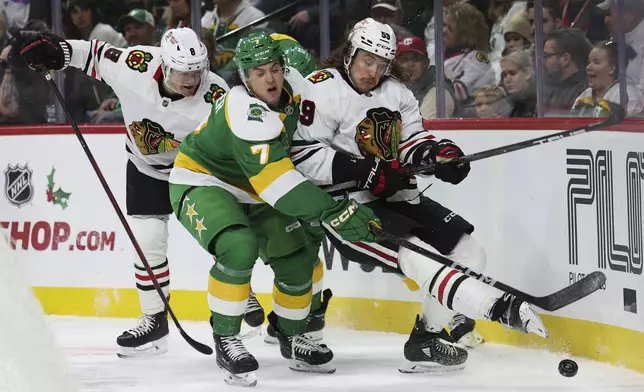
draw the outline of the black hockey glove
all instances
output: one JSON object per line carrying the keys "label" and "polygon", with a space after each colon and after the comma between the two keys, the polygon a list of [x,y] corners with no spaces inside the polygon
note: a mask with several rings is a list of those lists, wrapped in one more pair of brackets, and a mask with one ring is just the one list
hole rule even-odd
{"label": "black hockey glove", "polygon": [[375,196],[387,198],[392,196],[400,190],[408,188],[411,180],[409,176],[403,174],[398,170],[402,167],[398,160],[386,161],[380,158],[373,156],[368,156],[363,159],[356,159],[337,152],[334,159],[333,166],[333,171],[334,183],[340,183],[350,181],[356,181],[360,189],[368,190]]}
{"label": "black hockey glove", "polygon": [[30,68],[36,71],[57,70],[61,70],[68,66],[71,59],[72,49],[70,45],[62,38],[50,33],[30,33],[21,35],[20,41],[20,53],[26,64]]}
{"label": "black hockey glove", "polygon": [[441,181],[457,184],[467,177],[471,168],[469,163],[458,164],[448,162],[454,159],[464,156],[463,151],[455,144],[451,140],[445,139],[438,141],[427,141],[417,146],[411,157],[412,164],[417,165],[428,165],[435,164],[434,176]]}

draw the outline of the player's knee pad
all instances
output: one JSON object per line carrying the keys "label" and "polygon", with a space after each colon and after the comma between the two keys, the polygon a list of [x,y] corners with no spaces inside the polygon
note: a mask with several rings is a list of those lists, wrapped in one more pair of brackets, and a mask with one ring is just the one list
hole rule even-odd
{"label": "player's knee pad", "polygon": [[[398,253],[398,260],[399,266],[404,275],[416,282],[416,284],[425,290],[433,278],[439,271],[442,265],[435,261],[406,248],[401,247]],[[425,248],[433,249],[432,247],[418,238],[418,237],[413,236],[407,239],[408,241]]]}
{"label": "player's knee pad", "polygon": [[[151,267],[153,268],[165,263],[168,246],[168,230],[167,226],[168,220],[168,215],[148,216],[141,216],[137,215],[130,218],[130,225],[137,241],[143,253]],[[138,267],[144,267],[138,255],[135,254],[134,262]]]}
{"label": "player's knee pad", "polygon": [[224,229],[214,240],[214,245],[210,247],[215,251],[216,263],[224,266],[232,270],[244,271],[252,269],[259,255],[259,250],[257,238],[254,232],[250,228],[243,226],[237,226]]}
{"label": "player's knee pad", "polygon": [[312,278],[312,290],[313,296],[321,292],[323,288],[324,268],[324,263],[321,259],[317,258],[317,262],[314,264]]}
{"label": "player's knee pad", "polygon": [[452,251],[447,257],[469,268],[474,271],[481,273],[485,268],[487,261],[487,256],[485,250],[481,247],[479,243],[475,238],[468,234],[464,234]]}

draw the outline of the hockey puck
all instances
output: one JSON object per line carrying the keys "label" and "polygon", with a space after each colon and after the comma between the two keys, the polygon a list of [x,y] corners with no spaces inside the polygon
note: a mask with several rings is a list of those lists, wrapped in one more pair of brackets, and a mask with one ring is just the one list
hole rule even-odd
{"label": "hockey puck", "polygon": [[578,370],[578,366],[576,362],[572,360],[568,359],[563,359],[559,364],[558,368],[559,372],[562,376],[569,377],[573,377],[577,374]]}

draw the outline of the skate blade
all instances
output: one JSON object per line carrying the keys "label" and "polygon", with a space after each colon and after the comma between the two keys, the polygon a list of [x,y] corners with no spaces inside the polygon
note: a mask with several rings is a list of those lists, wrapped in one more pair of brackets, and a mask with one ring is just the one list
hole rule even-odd
{"label": "skate blade", "polygon": [[241,340],[247,340],[252,338],[261,334],[261,326],[257,327],[251,327],[247,325],[243,325],[239,334],[238,333],[238,338]]}
{"label": "skate blade", "polygon": [[548,338],[549,334],[538,313],[535,312],[529,303],[525,302],[521,304],[519,310],[519,314],[520,318],[523,323],[525,331],[526,332],[535,334],[544,338]]}
{"label": "skate blade", "polygon": [[399,372],[406,374],[446,374],[460,372],[465,368],[465,364],[455,365],[449,366],[443,365],[433,362],[407,362],[399,367]]}
{"label": "skate blade", "polygon": [[473,349],[482,345],[486,342],[481,335],[477,331],[472,331],[462,336],[457,343],[469,349]]}
{"label": "skate blade", "polygon": [[167,344],[167,336],[162,338],[145,344],[137,347],[127,347],[119,346],[119,349],[117,353],[117,357],[125,359],[146,357],[164,354],[168,351]]}
{"label": "skate blade", "polygon": [[279,342],[277,338],[273,336],[266,334],[263,339],[265,343],[270,344],[279,344]]}
{"label": "skate blade", "polygon": [[233,374],[225,370],[224,371],[224,382],[229,385],[233,386],[244,387],[253,387],[257,385],[257,380],[256,375],[254,371],[250,372],[237,374]]}
{"label": "skate blade", "polygon": [[311,365],[306,363],[302,361],[292,359],[288,361],[288,365],[291,370],[300,372],[317,373],[328,374],[335,373],[336,369],[330,362],[325,364],[319,365]]}

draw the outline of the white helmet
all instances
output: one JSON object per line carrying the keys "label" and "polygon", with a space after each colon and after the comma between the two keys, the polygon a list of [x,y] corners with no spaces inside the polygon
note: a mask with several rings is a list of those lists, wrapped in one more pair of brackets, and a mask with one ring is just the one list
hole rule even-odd
{"label": "white helmet", "polygon": [[205,75],[209,70],[209,63],[207,49],[191,28],[179,28],[169,29],[163,34],[160,45],[162,49],[161,55],[163,66],[162,68],[165,81],[167,84],[170,76],[170,71],[183,72],[187,72],[202,71],[201,80],[202,84],[205,80]]}
{"label": "white helmet", "polygon": [[353,27],[348,36],[349,46],[349,57],[344,59],[345,70],[349,75],[349,67],[358,49],[360,49],[389,60],[389,65],[384,75],[389,75],[391,69],[391,65],[396,55],[396,38],[393,29],[388,25],[377,21],[371,18],[367,18],[360,21]]}

